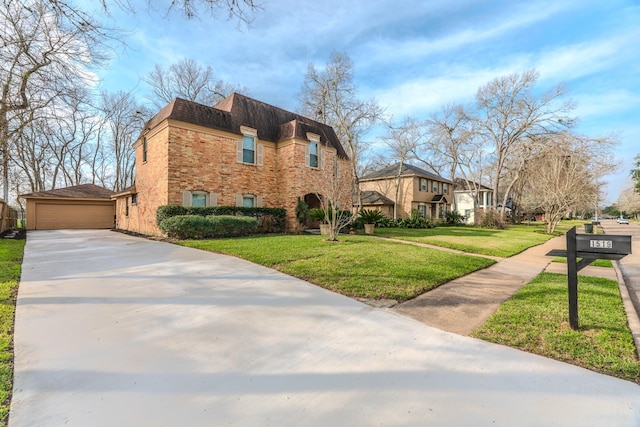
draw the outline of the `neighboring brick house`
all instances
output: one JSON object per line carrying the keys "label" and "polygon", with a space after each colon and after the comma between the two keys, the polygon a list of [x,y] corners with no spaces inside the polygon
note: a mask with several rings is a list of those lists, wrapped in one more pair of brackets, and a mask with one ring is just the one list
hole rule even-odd
{"label": "neighboring brick house", "polygon": [[[161,234],[156,223],[156,209],[162,205],[275,207],[287,209],[287,228],[292,229],[296,225],[295,212],[298,198],[303,198],[312,208],[320,205],[317,197],[319,182],[336,171],[346,186],[350,185],[349,160],[332,127],[236,93],[212,107],[176,98],[147,123],[135,145],[136,178],[134,186],[116,195],[116,228],[151,235]],[[351,207],[351,200],[343,200],[341,204]]]}
{"label": "neighboring brick house", "polygon": [[493,189],[483,185],[473,182],[468,182],[463,179],[457,178],[454,183],[454,194],[456,211],[465,217],[465,223],[474,225],[476,220],[475,213],[479,210],[488,210],[493,209]]}
{"label": "neighboring brick house", "polygon": [[397,213],[397,218],[404,218],[410,216],[412,211],[416,210],[424,217],[434,219],[441,219],[445,213],[451,210],[452,192],[452,182],[439,176],[407,163],[403,163],[399,175],[400,163],[395,164],[369,174],[360,179],[360,188],[363,193],[363,209],[377,209],[389,217],[393,217],[393,208],[396,198],[396,191],[398,192]]}

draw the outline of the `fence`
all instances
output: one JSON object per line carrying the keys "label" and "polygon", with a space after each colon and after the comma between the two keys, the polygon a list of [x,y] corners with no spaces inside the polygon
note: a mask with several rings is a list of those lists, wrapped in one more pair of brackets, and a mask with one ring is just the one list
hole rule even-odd
{"label": "fence", "polygon": [[17,211],[11,208],[0,198],[0,233],[1,233],[8,229],[12,229],[17,228]]}

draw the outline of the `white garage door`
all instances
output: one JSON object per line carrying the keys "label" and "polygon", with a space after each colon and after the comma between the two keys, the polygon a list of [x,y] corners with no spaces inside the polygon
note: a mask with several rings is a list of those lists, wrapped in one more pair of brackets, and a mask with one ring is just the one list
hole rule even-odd
{"label": "white garage door", "polygon": [[114,227],[114,219],[115,209],[113,203],[67,203],[63,204],[55,203],[44,203],[40,202],[36,204],[36,228],[41,230],[50,229],[108,229]]}

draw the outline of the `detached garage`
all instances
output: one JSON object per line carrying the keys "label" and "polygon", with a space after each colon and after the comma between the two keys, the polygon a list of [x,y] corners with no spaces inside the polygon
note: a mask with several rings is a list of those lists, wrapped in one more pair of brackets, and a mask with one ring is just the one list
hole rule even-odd
{"label": "detached garage", "polygon": [[85,184],[53,190],[20,195],[26,200],[26,230],[69,229],[114,229],[115,203],[110,197],[115,193],[107,189],[91,184]]}

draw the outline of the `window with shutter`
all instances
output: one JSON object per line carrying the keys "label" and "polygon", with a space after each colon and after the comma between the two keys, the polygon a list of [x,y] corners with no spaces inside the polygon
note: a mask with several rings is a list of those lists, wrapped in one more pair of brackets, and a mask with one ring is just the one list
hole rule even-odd
{"label": "window with shutter", "polygon": [[310,167],[314,168],[318,168],[319,163],[318,160],[318,143],[316,142],[311,142],[309,146],[309,158],[308,162]]}

